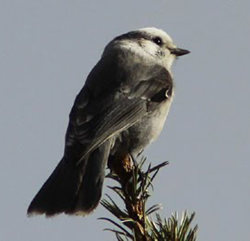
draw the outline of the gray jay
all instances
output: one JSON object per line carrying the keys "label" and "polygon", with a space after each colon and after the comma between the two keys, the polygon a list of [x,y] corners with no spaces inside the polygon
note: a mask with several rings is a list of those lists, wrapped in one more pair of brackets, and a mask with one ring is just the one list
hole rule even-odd
{"label": "gray jay", "polygon": [[89,74],[85,84],[76,98],[70,114],[65,140],[65,147],[62,159],[48,179],[34,198],[28,209],[28,215],[37,214],[43,214],[51,216],[61,213],[72,215],[85,215],[93,211],[100,201],[107,163],[110,158],[121,159],[130,156],[136,157],[151,143],[157,138],[163,127],[174,95],[173,82],[171,67],[177,56],[188,54],[188,50],[177,48],[170,36],[163,31],[155,28],[145,28],[132,31],[117,37],[110,42],[105,48],[101,58]]}

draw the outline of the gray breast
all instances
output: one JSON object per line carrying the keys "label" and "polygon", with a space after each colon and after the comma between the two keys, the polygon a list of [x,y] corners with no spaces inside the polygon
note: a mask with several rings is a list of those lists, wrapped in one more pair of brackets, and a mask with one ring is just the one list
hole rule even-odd
{"label": "gray breast", "polygon": [[130,153],[134,155],[135,157],[139,154],[150,144],[155,141],[161,132],[167,117],[173,97],[171,97],[158,105],[157,108],[137,122],[132,126],[126,130],[125,130],[117,136],[113,152],[121,152]]}

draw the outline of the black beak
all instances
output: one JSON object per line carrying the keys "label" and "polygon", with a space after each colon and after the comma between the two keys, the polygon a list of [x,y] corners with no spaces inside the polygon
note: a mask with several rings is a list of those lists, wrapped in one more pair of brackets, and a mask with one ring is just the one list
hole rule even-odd
{"label": "black beak", "polygon": [[173,48],[175,49],[170,49],[170,52],[175,55],[178,56],[180,56],[185,55],[190,53],[190,51],[188,50],[183,49],[179,48]]}

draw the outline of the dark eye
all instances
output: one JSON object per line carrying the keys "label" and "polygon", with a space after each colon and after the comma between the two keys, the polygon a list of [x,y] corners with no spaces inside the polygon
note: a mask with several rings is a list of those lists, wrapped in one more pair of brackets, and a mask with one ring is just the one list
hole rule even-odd
{"label": "dark eye", "polygon": [[154,43],[160,46],[162,45],[162,39],[159,37],[154,37],[153,40]]}

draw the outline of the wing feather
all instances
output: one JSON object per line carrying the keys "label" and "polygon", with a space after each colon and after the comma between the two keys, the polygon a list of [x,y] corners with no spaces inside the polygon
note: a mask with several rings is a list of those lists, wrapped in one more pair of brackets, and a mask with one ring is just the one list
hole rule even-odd
{"label": "wing feather", "polygon": [[[147,67],[148,73],[145,74],[144,68],[138,68],[135,80],[133,75],[128,73],[124,74],[126,77],[120,84],[114,83],[113,88],[111,83],[108,84],[109,90],[103,85],[103,92],[100,91],[100,86],[96,87],[93,83],[91,86],[91,79],[88,79],[87,83],[77,97],[70,115],[70,121],[66,137],[66,147],[70,148],[74,148],[75,143],[82,144],[82,150],[76,163],[78,164],[89,154],[108,139],[111,138],[134,124],[149,113],[151,111],[150,106],[151,102],[160,102],[165,100],[169,97],[166,93],[173,87],[173,82],[170,73],[164,68],[160,66],[152,66],[152,69],[148,68]],[[97,83],[98,78],[95,74],[93,82]],[[114,73],[110,73],[113,79]],[[98,88],[98,94],[94,91]],[[105,81],[109,77],[106,75]],[[102,79],[98,80],[101,84]]]}

